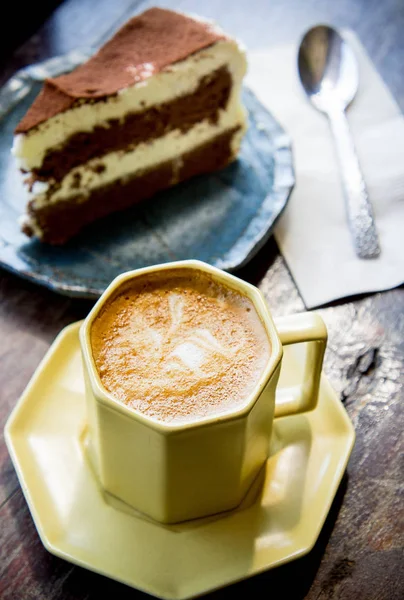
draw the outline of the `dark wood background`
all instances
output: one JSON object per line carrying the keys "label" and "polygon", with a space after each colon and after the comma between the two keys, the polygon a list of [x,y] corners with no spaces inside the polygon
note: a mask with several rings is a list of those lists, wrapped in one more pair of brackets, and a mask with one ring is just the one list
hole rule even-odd
{"label": "dark wood background", "polygon": [[[245,597],[323,600],[327,599],[400,600],[404,599],[404,520],[403,467],[404,293],[403,288],[335,303],[320,310],[329,330],[329,343],[325,364],[325,371],[344,403],[356,427],[357,441],[345,476],[318,541],[309,555],[294,562],[211,594],[210,598],[231,598],[240,592]],[[0,568],[0,598],[5,600],[98,599],[102,592],[112,597],[139,598],[146,595],[50,555],[40,542],[5,446],[2,432],[7,417],[52,341],[62,327],[86,315],[91,306],[89,302],[67,299],[0,270]],[[313,23],[325,22],[355,30],[399,104],[404,110],[404,0],[204,0],[168,0],[163,5],[217,19],[225,29],[242,39],[249,48],[258,48],[294,39]],[[153,3],[130,0],[57,0],[36,3],[9,3],[9,21],[4,10],[1,19],[4,38],[0,46],[1,85],[17,69],[30,63],[83,46],[98,45],[128,17]],[[275,315],[304,311],[304,304],[275,243],[272,239],[239,275],[262,288]]]}

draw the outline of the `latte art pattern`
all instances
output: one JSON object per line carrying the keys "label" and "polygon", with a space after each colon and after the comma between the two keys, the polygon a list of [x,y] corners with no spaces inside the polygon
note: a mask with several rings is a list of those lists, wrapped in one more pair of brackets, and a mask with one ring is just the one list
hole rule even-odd
{"label": "latte art pattern", "polygon": [[187,381],[190,386],[192,380],[200,381],[220,376],[223,371],[228,365],[240,345],[233,348],[226,349],[208,328],[193,328],[192,323],[186,323],[185,319],[187,311],[187,299],[177,293],[169,292],[167,300],[171,322],[168,329],[164,325],[160,328],[157,323],[150,327],[147,321],[141,314],[133,315],[132,323],[133,327],[133,341],[137,354],[142,353],[142,360],[150,360],[150,352],[154,353],[156,363],[160,368],[160,372],[150,385],[169,386]]}
{"label": "latte art pattern", "polygon": [[175,422],[219,414],[243,403],[257,383],[269,357],[269,343],[255,310],[247,299],[201,276],[191,278],[173,277],[151,282],[127,290],[112,300],[92,325],[92,345],[97,368],[104,386],[118,399],[145,414],[166,422]]}

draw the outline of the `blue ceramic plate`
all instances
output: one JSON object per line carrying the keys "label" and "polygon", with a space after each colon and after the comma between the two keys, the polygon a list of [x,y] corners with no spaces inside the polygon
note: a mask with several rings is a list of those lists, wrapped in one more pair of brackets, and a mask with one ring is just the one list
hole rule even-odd
{"label": "blue ceramic plate", "polygon": [[263,107],[251,91],[244,89],[244,102],[248,112],[248,128],[238,160],[222,171],[192,179],[158,195],[150,201],[93,224],[63,247],[51,247],[28,239],[19,230],[18,219],[26,202],[26,193],[10,152],[14,128],[37,94],[44,78],[65,72],[88,57],[88,52],[77,52],[32,66],[17,73],[0,92],[0,266],[61,293],[73,296],[97,298],[116,275],[127,270],[170,261],[192,258],[200,259],[223,269],[233,271],[246,263],[270,236],[275,222],[285,206],[294,183],[294,178],[290,140],[271,114]]}

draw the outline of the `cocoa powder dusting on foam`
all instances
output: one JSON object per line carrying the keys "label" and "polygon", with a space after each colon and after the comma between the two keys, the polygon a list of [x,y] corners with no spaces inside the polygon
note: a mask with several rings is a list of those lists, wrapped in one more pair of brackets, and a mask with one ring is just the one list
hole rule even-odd
{"label": "cocoa powder dusting on foam", "polygon": [[92,349],[98,373],[106,389],[122,402],[151,417],[170,423],[202,418],[222,413],[231,408],[240,407],[255,387],[269,360],[270,345],[262,324],[250,301],[239,294],[221,286],[203,274],[191,275],[176,271],[166,274],[137,280],[109,301],[93,324],[91,332]]}

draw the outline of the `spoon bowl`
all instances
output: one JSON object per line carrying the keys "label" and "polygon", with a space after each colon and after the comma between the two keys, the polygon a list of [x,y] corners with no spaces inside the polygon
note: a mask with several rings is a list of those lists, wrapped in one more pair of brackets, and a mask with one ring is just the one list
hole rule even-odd
{"label": "spoon bowl", "polygon": [[300,78],[304,89],[311,102],[320,110],[327,113],[331,103],[337,103],[341,110],[345,110],[352,101],[357,91],[359,83],[358,67],[356,57],[352,49],[337,31],[327,25],[319,25],[309,30],[302,39],[298,55],[298,66]]}

